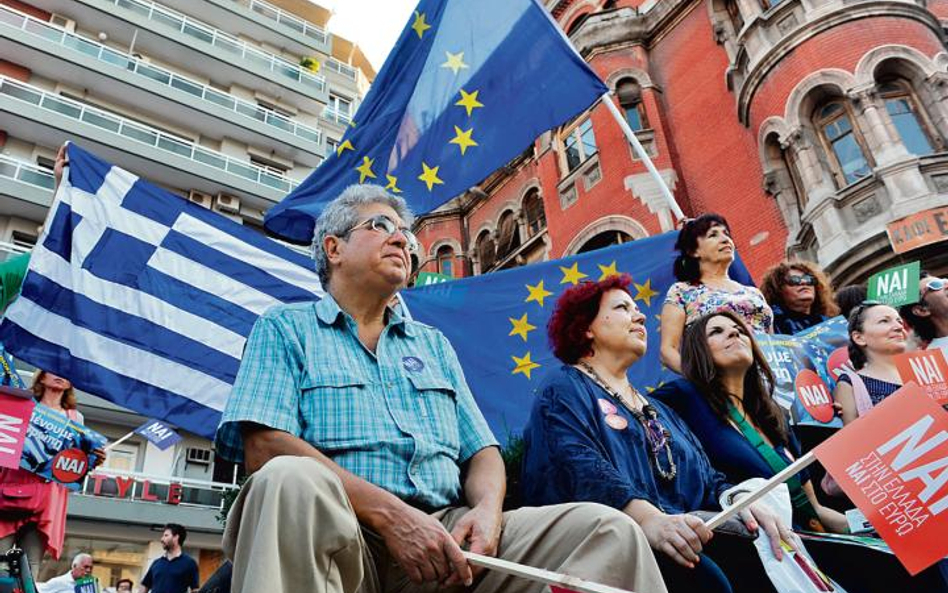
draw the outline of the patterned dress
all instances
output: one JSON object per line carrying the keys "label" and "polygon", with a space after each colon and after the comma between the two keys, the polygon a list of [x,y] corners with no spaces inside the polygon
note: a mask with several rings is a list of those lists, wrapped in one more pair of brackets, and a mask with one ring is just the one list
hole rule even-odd
{"label": "patterned dress", "polygon": [[664,304],[674,306],[683,310],[686,315],[686,325],[691,323],[703,315],[726,309],[736,314],[746,322],[754,332],[771,333],[773,326],[774,315],[761,292],[755,287],[742,285],[738,290],[733,292],[710,287],[704,284],[692,284],[678,281],[669,288]]}

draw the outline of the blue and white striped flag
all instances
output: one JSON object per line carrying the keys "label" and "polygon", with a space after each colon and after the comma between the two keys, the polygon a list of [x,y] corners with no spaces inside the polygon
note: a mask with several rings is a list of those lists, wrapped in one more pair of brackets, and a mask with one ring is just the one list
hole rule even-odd
{"label": "blue and white striped flag", "polygon": [[153,418],[161,419],[202,436],[212,438],[239,366],[245,341],[257,316],[276,303],[319,299],[322,290],[310,259],[224,217],[156,187],[72,144],[68,145],[69,172],[57,192],[44,232],[34,250],[20,296],[10,307],[0,328],[0,341],[18,358],[71,380],[76,387]]}

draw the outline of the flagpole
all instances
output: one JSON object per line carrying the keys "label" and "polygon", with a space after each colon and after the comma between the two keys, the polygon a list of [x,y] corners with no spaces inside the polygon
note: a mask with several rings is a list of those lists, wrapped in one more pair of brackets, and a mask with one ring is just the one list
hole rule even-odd
{"label": "flagpole", "polygon": [[469,564],[493,570],[514,576],[545,584],[559,586],[580,593],[633,593],[630,591],[585,580],[574,576],[554,572],[466,551],[462,551]]}
{"label": "flagpole", "polygon": [[605,104],[622,130],[627,139],[632,146],[637,156],[644,164],[658,186],[670,209],[679,221],[685,218],[685,216],[666,183],[654,165],[650,157],[612,100],[611,93],[607,92],[601,97],[601,101]]}
{"label": "flagpole", "polygon": [[707,521],[705,525],[712,530],[718,527],[731,517],[747,508],[752,504],[767,494],[779,485],[807,467],[817,460],[812,450],[801,457],[765,482],[761,487],[745,496]]}
{"label": "flagpole", "polygon": [[107,451],[118,445],[132,437],[135,433],[135,431],[131,431],[112,443],[110,443],[103,448]]}

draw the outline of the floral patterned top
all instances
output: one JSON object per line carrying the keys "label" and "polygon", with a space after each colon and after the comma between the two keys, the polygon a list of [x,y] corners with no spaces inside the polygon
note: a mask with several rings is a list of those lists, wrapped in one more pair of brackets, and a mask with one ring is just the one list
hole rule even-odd
{"label": "floral patterned top", "polygon": [[739,290],[732,292],[713,288],[703,284],[692,284],[685,282],[677,282],[669,288],[664,304],[674,306],[684,310],[686,315],[686,325],[691,323],[703,315],[724,309],[734,312],[746,322],[755,332],[768,333],[772,331],[774,316],[761,291],[751,286],[742,286]]}

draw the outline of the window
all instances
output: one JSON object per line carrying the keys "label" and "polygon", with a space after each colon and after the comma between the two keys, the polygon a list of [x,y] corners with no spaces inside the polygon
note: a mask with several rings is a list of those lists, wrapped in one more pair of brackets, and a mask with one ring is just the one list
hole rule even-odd
{"label": "window", "polygon": [[919,156],[934,153],[933,144],[922,122],[914,95],[909,86],[902,81],[891,81],[880,85],[879,92],[885,103],[886,110],[905,147],[911,154]]}
{"label": "window", "polygon": [[861,139],[852,124],[852,119],[849,111],[842,101],[836,100],[816,109],[814,122],[818,130],[834,169],[834,175],[839,186],[844,187],[870,174],[871,170]]}
{"label": "window", "polygon": [[135,472],[137,468],[138,446],[129,444],[122,443],[114,446],[110,449],[106,458],[103,464],[104,468],[128,472]]}
{"label": "window", "polygon": [[601,233],[593,237],[584,243],[580,248],[577,253],[584,253],[600,249],[614,245],[626,243],[633,240],[632,236],[622,231],[616,230],[609,230]]}
{"label": "window", "polygon": [[725,0],[725,8],[734,29],[735,35],[743,29],[744,22],[738,5],[737,0]]}
{"label": "window", "polygon": [[329,116],[340,123],[348,124],[351,118],[352,101],[343,97],[331,93],[327,104],[326,111]]}
{"label": "window", "polygon": [[625,113],[626,120],[633,131],[639,131],[649,127],[642,102],[641,93],[641,85],[634,79],[630,78],[626,78],[619,81],[616,86],[616,94],[619,100],[620,105]]}
{"label": "window", "polygon": [[496,259],[501,260],[520,247],[521,242],[518,222],[512,211],[507,211],[501,218],[498,225],[499,231],[499,236],[496,249]]}
{"label": "window", "polygon": [[251,155],[250,160],[251,163],[271,173],[278,175],[285,176],[288,170],[288,168],[278,163],[259,157]]}
{"label": "window", "polygon": [[542,199],[537,189],[531,189],[523,200],[523,209],[526,220],[527,231],[528,235],[532,237],[546,227],[545,212]]}
{"label": "window", "polygon": [[339,141],[331,138],[327,138],[326,142],[327,146],[327,156],[331,156],[331,154],[337,151],[339,145]]}
{"label": "window", "polygon": [[453,264],[455,255],[453,250],[449,245],[445,245],[438,248],[437,253],[438,270],[441,274],[453,277]]}
{"label": "window", "polygon": [[489,232],[485,231],[479,237],[476,243],[476,248],[480,266],[480,272],[485,273],[492,267],[495,261],[495,244],[491,237]]}
{"label": "window", "polygon": [[24,250],[30,250],[36,245],[37,237],[33,235],[19,231],[13,230],[11,237],[11,244]]}
{"label": "window", "polygon": [[588,158],[597,153],[597,149],[594,132],[592,127],[591,120],[587,118],[580,124],[572,129],[563,139],[565,157],[567,172],[571,173]]}

